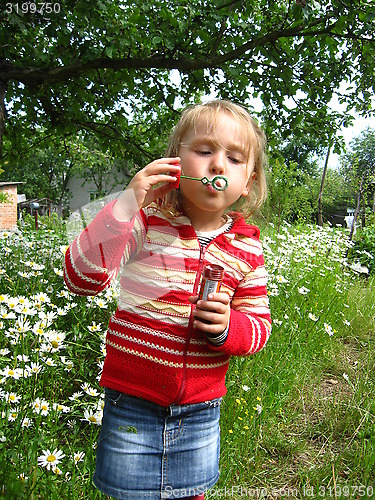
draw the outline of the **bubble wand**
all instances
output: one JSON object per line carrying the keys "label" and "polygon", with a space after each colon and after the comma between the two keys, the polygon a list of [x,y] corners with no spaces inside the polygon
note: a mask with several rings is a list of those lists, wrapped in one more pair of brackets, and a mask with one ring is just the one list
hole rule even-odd
{"label": "bubble wand", "polygon": [[228,187],[228,180],[225,176],[219,175],[215,176],[210,181],[206,176],[201,178],[182,175],[180,173],[176,175],[177,179],[172,187],[174,188],[178,188],[180,183],[180,179],[182,178],[190,180],[194,180],[199,181],[204,185],[211,185],[211,187],[218,191],[225,191]]}

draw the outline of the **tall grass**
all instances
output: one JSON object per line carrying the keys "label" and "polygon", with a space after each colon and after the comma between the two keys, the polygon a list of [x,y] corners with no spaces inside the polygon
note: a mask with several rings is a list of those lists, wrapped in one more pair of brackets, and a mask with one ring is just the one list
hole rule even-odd
{"label": "tall grass", "polygon": [[[269,276],[269,290],[274,326],[269,343],[263,351],[252,357],[232,359],[227,379],[228,393],[223,402],[221,425],[221,477],[216,487],[207,494],[208,498],[229,496],[236,499],[245,496],[274,498],[291,497],[331,498],[352,497],[370,498],[375,482],[374,334],[375,330],[374,278],[365,278],[352,273],[343,260],[348,239],[343,231],[311,227],[295,228],[284,225],[279,235],[270,227],[262,233]],[[66,239],[63,224],[47,225],[47,219],[41,222],[39,232],[27,226],[18,232],[0,235],[0,393],[1,397],[0,446],[0,486],[4,498],[51,499],[98,499],[103,497],[91,485],[103,400],[98,382],[104,355],[104,335],[109,316],[115,306],[115,293],[111,289],[94,298],[74,297],[66,290],[61,273]]]}
{"label": "tall grass", "polygon": [[354,275],[346,266],[342,256],[348,243],[343,232],[330,229],[305,228],[299,229],[284,227],[280,235],[271,234],[265,238],[265,247],[270,276],[271,309],[274,321],[273,333],[265,350],[252,358],[233,359],[228,378],[229,391],[223,406],[222,433],[223,448],[222,455],[221,478],[217,488],[223,492],[226,485],[233,485],[235,491],[248,491],[260,495],[272,492],[276,498],[288,496],[303,498],[310,493],[313,498],[345,497],[348,492],[354,498],[375,493],[375,404],[374,400],[375,364],[375,323],[374,278],[368,279]]}

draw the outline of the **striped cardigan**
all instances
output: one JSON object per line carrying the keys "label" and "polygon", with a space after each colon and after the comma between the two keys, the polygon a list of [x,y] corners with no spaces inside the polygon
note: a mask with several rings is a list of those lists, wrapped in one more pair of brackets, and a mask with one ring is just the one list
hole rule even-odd
{"label": "striped cardigan", "polygon": [[[103,290],[118,272],[121,284],[117,310],[110,320],[106,340],[106,354],[101,385],[166,406],[174,403],[185,404],[201,402],[222,396],[226,393],[225,377],[231,355],[247,355],[259,351],[267,342],[272,328],[266,288],[266,273],[258,229],[245,223],[244,218],[236,213],[231,231],[219,235],[203,250],[189,220],[186,216],[166,217],[152,205],[140,211],[131,222],[122,222],[115,219],[112,213],[113,202],[108,204],[71,244],[66,252],[64,270],[65,283],[72,292],[83,295],[94,295]],[[218,347],[210,344],[202,332],[193,327],[192,305],[188,301],[189,296],[196,295],[200,285],[202,266],[207,262],[223,265],[225,274],[221,290],[228,293],[231,299],[231,312],[228,336],[224,344]]]}

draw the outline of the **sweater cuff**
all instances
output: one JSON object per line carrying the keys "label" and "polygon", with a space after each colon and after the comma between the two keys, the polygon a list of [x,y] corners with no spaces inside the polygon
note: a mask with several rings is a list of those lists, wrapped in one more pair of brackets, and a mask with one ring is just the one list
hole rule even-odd
{"label": "sweater cuff", "polygon": [[204,333],[208,341],[213,345],[217,347],[222,346],[225,342],[228,336],[229,328],[229,321],[228,324],[226,328],[222,333],[218,335],[213,335],[208,333]]}

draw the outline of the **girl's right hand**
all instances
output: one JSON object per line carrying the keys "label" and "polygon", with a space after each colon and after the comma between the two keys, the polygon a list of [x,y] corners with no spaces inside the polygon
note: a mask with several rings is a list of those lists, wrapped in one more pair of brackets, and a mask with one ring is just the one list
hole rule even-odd
{"label": "girl's right hand", "polygon": [[[177,179],[173,174],[178,174],[181,169],[179,156],[172,158],[163,158],[155,160],[138,172],[132,179],[124,192],[113,207],[113,215],[120,220],[130,220],[138,210],[147,206],[155,200],[164,196],[173,189],[173,185]],[[154,186],[160,183],[164,183],[162,184],[154,189]],[[133,195],[129,198],[129,191],[132,191]]]}

